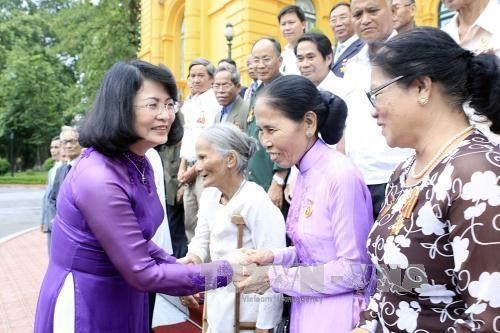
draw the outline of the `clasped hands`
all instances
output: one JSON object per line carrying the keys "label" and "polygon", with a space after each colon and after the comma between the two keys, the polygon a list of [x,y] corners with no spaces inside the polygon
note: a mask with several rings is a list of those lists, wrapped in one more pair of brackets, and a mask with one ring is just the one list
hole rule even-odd
{"label": "clasped hands", "polygon": [[238,291],[244,293],[254,293],[263,294],[270,288],[270,282],[268,276],[269,265],[274,261],[274,256],[271,250],[262,250],[246,249],[242,248],[235,251],[228,259],[233,268],[233,283]]}
{"label": "clasped hands", "polygon": [[[233,276],[232,281],[238,291],[245,293],[254,293],[263,294],[269,289],[270,285],[268,275],[268,270],[274,259],[273,251],[267,250],[262,250],[246,249],[245,248],[236,250],[224,258],[226,260],[231,264],[233,271]],[[188,253],[184,258],[178,259],[178,263],[189,264],[198,264],[203,261],[196,255]]]}

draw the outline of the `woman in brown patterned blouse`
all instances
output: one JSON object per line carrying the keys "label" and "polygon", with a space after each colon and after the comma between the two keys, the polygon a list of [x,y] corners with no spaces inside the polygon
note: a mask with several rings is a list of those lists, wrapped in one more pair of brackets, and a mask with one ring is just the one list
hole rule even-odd
{"label": "woman in brown patterned blouse", "polygon": [[415,149],[415,155],[397,167],[387,187],[385,204],[369,236],[367,244],[371,259],[377,270],[377,286],[355,332],[439,332],[500,332],[500,147],[492,143],[479,131],[470,126],[462,106],[467,100],[478,114],[484,115],[491,121],[490,127],[493,132],[500,133],[500,61],[492,54],[475,55],[461,48],[445,33],[433,28],[417,28],[388,40],[372,60],[372,91],[367,94],[376,109],[373,115],[391,147],[409,147]]}

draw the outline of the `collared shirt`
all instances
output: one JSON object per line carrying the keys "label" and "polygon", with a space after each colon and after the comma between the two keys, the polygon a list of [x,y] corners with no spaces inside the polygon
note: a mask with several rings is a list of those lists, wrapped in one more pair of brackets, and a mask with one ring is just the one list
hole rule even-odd
{"label": "collared shirt", "polygon": [[189,98],[185,101],[181,109],[181,111],[184,116],[185,121],[184,130],[184,135],[182,141],[180,153],[180,157],[185,159],[189,162],[192,162],[196,160],[195,146],[196,141],[203,130],[214,123],[215,115],[220,108],[212,88],[203,93]]}
{"label": "collared shirt", "polygon": [[[500,26],[498,23],[498,14],[500,14],[500,5],[493,0],[490,0],[487,6],[465,34],[463,40],[460,40],[458,32],[458,14],[454,16],[450,22],[441,29],[446,32],[460,45],[464,48],[469,50],[477,54],[493,49],[497,57],[500,57]],[[491,122],[484,116],[475,114],[474,110],[465,103],[464,110],[472,124],[487,136],[489,140],[500,145],[500,135],[491,132],[490,128]]]}
{"label": "collared shirt", "polygon": [[356,41],[359,37],[355,34],[342,43],[340,42],[338,42],[336,48],[334,49],[335,53],[334,54],[334,58],[333,63],[336,63],[343,52]]}
{"label": "collared shirt", "polygon": [[221,111],[221,115],[220,122],[225,122],[232,110],[235,104],[236,98],[232,100],[232,102],[225,106],[222,106]]}
{"label": "collared shirt", "polygon": [[252,98],[255,94],[258,88],[262,83],[262,81],[258,80],[252,80],[251,84],[245,92],[243,99],[243,100],[249,104]]}
{"label": "collared shirt", "polygon": [[287,44],[284,51],[281,53],[282,59],[282,64],[280,68],[280,72],[284,75],[291,75],[289,74],[301,75],[297,65],[297,59],[292,46],[289,44]]}
{"label": "collared shirt", "polygon": [[[335,77],[335,89],[337,94],[346,102],[348,109],[345,132],[345,147],[346,153],[355,163],[362,173],[367,184],[372,185],[387,183],[397,164],[403,161],[413,152],[409,149],[390,148],[375,120],[371,115],[373,108],[365,93],[370,90],[371,74],[371,66],[368,51],[368,45],[365,45],[358,54],[351,59],[347,64],[344,78]],[[394,30],[389,39],[397,34]]]}
{"label": "collared shirt", "polygon": [[464,48],[472,51],[477,54],[493,49],[496,55],[500,58],[500,24],[498,24],[498,16],[500,13],[500,5],[494,0],[490,0],[488,4],[480,15],[470,27],[461,40],[460,39],[458,31],[458,13],[441,29],[446,32],[460,45]]}

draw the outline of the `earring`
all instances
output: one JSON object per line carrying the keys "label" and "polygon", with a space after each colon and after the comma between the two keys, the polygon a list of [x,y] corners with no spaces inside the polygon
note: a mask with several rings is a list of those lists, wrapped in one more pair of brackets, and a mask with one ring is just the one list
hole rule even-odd
{"label": "earring", "polygon": [[425,96],[420,96],[418,99],[418,103],[423,106],[427,104],[429,102],[429,98]]}
{"label": "earring", "polygon": [[313,134],[312,132],[306,132],[306,137],[310,138],[314,135]]}

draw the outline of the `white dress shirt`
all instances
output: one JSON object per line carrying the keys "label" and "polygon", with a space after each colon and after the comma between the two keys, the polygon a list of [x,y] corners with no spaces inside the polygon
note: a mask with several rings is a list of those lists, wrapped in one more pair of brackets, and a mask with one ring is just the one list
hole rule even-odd
{"label": "white dress shirt", "polygon": [[[379,126],[371,115],[373,108],[365,93],[370,90],[371,78],[371,66],[368,53],[368,45],[365,45],[358,54],[351,58],[347,64],[344,78],[334,77],[335,82],[333,84],[336,94],[346,102],[348,109],[345,132],[345,145],[346,155],[351,158],[363,174],[366,184],[373,185],[387,183],[397,164],[403,161],[412,154],[413,150],[408,149],[392,148],[388,146]],[[391,37],[397,34],[394,30]]]}
{"label": "white dress shirt", "polygon": [[219,110],[220,106],[217,101],[214,91],[211,88],[203,93],[189,98],[185,101],[181,109],[184,116],[185,123],[184,128],[184,135],[182,141],[180,152],[180,157],[185,159],[189,162],[192,162],[196,160],[195,144],[199,136],[204,129],[214,124],[215,116]]}

